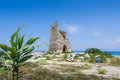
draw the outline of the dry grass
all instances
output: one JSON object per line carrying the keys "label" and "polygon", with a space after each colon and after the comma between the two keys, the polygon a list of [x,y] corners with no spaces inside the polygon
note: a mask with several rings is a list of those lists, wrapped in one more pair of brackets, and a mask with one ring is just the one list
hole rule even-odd
{"label": "dry grass", "polygon": [[[36,63],[27,62],[24,66],[20,67],[20,80],[120,80],[118,79],[107,79],[102,77],[98,77],[93,75],[86,75],[81,72],[81,69],[89,69],[91,68],[90,65],[86,64],[82,66],[68,65],[59,64],[58,66],[58,64],[50,66],[48,65],[43,65]],[[11,74],[5,73],[7,72],[1,72],[0,70],[0,77],[3,73],[3,75],[7,74],[6,75],[8,75],[9,78],[9,80],[11,80]],[[50,68],[45,68],[44,66],[48,66]],[[2,80],[1,78],[0,80]]]}

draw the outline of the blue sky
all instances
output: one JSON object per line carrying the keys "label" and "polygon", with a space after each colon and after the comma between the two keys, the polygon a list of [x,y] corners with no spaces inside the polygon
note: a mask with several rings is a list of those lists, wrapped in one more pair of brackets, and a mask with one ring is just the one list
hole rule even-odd
{"label": "blue sky", "polygon": [[26,27],[22,30],[23,35],[25,32],[26,36],[26,40],[31,37],[37,36],[41,37],[39,41],[37,42],[41,42],[41,44],[40,48],[37,49],[39,50],[47,50],[48,46],[43,43],[48,43],[49,41],[50,25],[55,24],[53,23],[57,20],[59,23],[61,30],[67,31],[67,35],[70,40],[71,44],[72,50],[84,50],[88,48],[93,47],[99,48],[102,50],[120,50],[120,4],[120,0],[0,0],[0,43],[5,43],[9,44],[8,39],[10,39],[10,35],[15,31],[16,31],[19,26],[26,23]]}

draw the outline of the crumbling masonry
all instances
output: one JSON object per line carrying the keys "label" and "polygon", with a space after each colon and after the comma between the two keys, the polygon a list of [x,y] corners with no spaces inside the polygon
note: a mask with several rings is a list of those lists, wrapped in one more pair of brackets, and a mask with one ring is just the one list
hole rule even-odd
{"label": "crumbling masonry", "polygon": [[63,52],[71,52],[70,42],[69,41],[66,36],[66,32],[62,31],[59,30],[59,26],[58,22],[54,22],[56,23],[52,26],[51,25],[50,36],[49,49],[50,52],[60,53]]}

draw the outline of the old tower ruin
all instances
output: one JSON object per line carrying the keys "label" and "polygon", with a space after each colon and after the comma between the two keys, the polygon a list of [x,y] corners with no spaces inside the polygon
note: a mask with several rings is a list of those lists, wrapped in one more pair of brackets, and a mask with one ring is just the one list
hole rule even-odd
{"label": "old tower ruin", "polygon": [[50,52],[54,52],[58,53],[65,52],[71,52],[70,42],[69,41],[66,36],[66,32],[62,31],[59,29],[59,25],[57,21],[56,21],[54,25],[51,26],[50,35],[49,49]]}

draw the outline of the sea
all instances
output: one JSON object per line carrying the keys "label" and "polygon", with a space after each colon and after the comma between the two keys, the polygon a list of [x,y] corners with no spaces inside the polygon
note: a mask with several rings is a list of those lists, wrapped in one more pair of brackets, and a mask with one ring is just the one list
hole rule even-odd
{"label": "sea", "polygon": [[[111,54],[115,56],[120,56],[120,51],[106,51],[104,52],[109,52]],[[76,53],[81,53],[81,54],[85,52],[83,51],[72,51]]]}

